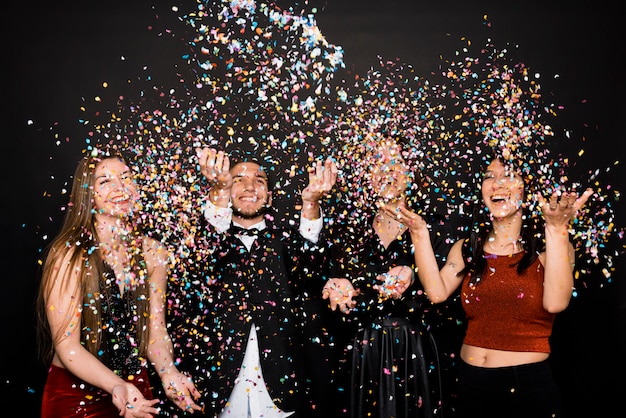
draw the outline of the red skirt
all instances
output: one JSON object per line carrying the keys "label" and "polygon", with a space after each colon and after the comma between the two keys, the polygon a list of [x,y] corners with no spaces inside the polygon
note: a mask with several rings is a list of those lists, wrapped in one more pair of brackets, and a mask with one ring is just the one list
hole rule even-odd
{"label": "red skirt", "polygon": [[[119,411],[111,401],[111,395],[105,391],[80,380],[66,369],[51,364],[43,393],[41,418],[85,417],[89,418],[104,417],[109,418],[119,416]],[[153,399],[147,369],[142,368],[140,374],[133,377],[132,383],[140,390],[146,399]]]}

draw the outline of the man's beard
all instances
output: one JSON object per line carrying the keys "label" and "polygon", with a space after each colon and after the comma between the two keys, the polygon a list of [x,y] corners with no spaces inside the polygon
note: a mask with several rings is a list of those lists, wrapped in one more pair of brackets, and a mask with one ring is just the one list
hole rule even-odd
{"label": "man's beard", "polygon": [[270,207],[266,202],[263,206],[256,211],[252,212],[244,212],[240,211],[240,209],[234,207],[232,208],[233,214],[242,219],[253,219],[261,215],[263,215],[267,214],[270,210]]}

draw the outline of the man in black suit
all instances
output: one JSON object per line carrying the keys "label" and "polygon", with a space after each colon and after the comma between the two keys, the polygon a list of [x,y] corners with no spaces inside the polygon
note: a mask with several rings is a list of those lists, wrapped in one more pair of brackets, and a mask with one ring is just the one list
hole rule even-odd
{"label": "man in black suit", "polygon": [[301,194],[300,224],[298,228],[280,227],[272,222],[271,210],[272,192],[268,172],[258,161],[242,159],[232,161],[226,153],[212,148],[197,149],[200,168],[210,185],[208,196],[191,248],[178,281],[171,289],[172,299],[179,304],[170,311],[175,311],[172,332],[176,347],[182,360],[180,367],[191,375],[203,395],[204,415],[214,417],[306,417],[309,403],[303,393],[305,385],[303,337],[299,331],[300,308],[296,294],[299,281],[321,279],[319,272],[325,256],[324,246],[317,243],[323,224],[319,201],[336,183],[337,169],[331,159],[316,162],[309,172],[309,183]]}

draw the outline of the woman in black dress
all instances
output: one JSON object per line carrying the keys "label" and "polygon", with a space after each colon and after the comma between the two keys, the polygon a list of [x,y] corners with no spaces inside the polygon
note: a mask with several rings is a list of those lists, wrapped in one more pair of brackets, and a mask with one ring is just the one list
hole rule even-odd
{"label": "woman in black dress", "polygon": [[[323,290],[323,297],[329,300],[331,309],[342,311],[355,328],[351,359],[347,368],[351,373],[343,373],[349,381],[349,415],[354,418],[369,417],[381,418],[426,417],[442,416],[441,383],[437,347],[428,327],[424,322],[424,315],[430,304],[415,279],[414,260],[410,236],[406,226],[387,214],[365,205],[354,213],[334,231],[337,235],[336,243],[333,247],[328,280]],[[407,193],[413,190],[414,177],[403,156],[402,147],[396,141],[387,140],[373,145],[364,161],[370,167],[366,174],[366,187],[371,195],[370,204],[384,202],[387,207],[409,205]],[[431,235],[434,247],[439,254],[447,254],[444,217],[432,219],[433,229]]]}

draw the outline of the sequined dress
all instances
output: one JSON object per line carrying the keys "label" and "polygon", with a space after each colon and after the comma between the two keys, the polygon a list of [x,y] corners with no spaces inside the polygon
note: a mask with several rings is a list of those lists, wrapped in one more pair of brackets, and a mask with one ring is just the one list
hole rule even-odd
{"label": "sequined dress", "polygon": [[[120,294],[113,269],[105,263],[105,272],[100,284],[100,295],[102,324],[102,341],[99,353],[100,361],[125,379],[133,382],[142,392],[147,399],[152,399],[148,373],[138,353],[138,341],[135,328],[136,324],[137,310],[134,292],[130,291]],[[119,412],[112,402],[110,394],[79,379],[66,369],[51,365],[46,382],[42,402],[42,418],[85,417],[93,418],[118,416]]]}

